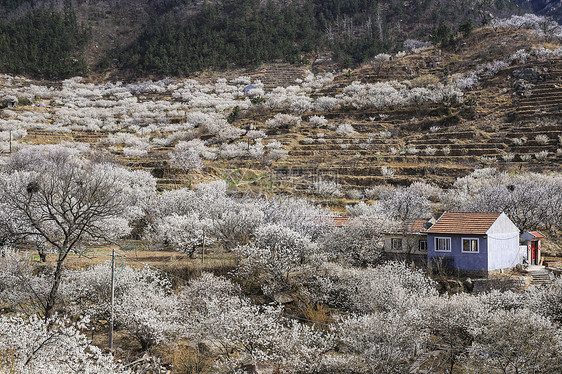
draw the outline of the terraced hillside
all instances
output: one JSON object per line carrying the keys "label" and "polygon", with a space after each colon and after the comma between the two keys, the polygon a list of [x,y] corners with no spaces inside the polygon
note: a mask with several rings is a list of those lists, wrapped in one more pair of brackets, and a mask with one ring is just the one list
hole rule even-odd
{"label": "terraced hillside", "polygon": [[[28,100],[33,104],[3,109],[1,126],[4,141],[10,129],[15,135],[14,150],[24,143],[80,143],[108,151],[107,156],[136,169],[147,170],[159,178],[160,188],[173,188],[192,179],[225,178],[242,190],[300,193],[313,192],[315,181],[335,181],[342,190],[362,190],[381,184],[408,184],[419,179],[447,187],[457,178],[483,166],[492,166],[509,170],[562,171],[562,123],[560,116],[562,101],[562,55],[559,43],[531,32],[484,28],[446,48],[433,48],[348,70],[312,75],[306,68],[285,64],[264,66],[254,71],[234,71],[223,75],[203,74],[193,80],[169,80],[131,84],[96,84],[75,80],[45,84],[4,75],[2,94]],[[186,172],[170,161],[170,154],[181,141],[195,147],[194,139],[199,141],[197,151],[204,158],[202,170]],[[257,88],[248,95],[244,95],[244,88],[251,83]],[[290,117],[294,123],[282,124],[284,117]],[[314,69],[326,70],[315,64]]]}
{"label": "terraced hillside", "polygon": [[[476,168],[490,165],[505,169],[555,171],[560,171],[562,158],[561,149],[562,124],[560,120],[562,97],[562,59],[554,58],[547,61],[530,60],[523,63],[515,62],[500,70],[493,76],[482,78],[480,86],[466,91],[464,105],[448,107],[441,105],[424,105],[374,111],[356,110],[335,111],[325,115],[331,122],[351,124],[359,134],[351,138],[328,132],[322,137],[317,136],[324,132],[302,127],[295,136],[302,137],[290,148],[289,157],[275,169],[279,174],[289,176],[299,188],[306,188],[312,181],[322,178],[334,180],[349,188],[362,188],[382,183],[409,183],[415,180],[430,180],[444,186],[450,185],[457,177],[465,175]],[[456,69],[457,74],[465,69],[461,64],[471,63],[482,51],[476,50],[459,64],[457,54],[434,49],[396,61],[392,61],[379,72],[370,67],[353,72],[353,76],[339,75],[332,86],[323,90],[321,95],[337,95],[341,88],[359,79],[363,82],[375,82],[382,79],[389,80],[418,79],[422,77],[445,80],[446,71]],[[536,69],[540,76],[535,84],[529,83],[527,91],[518,95],[513,72],[523,69]],[[475,40],[493,40],[500,44],[512,35],[499,35],[490,30],[482,30],[458,52],[465,54]],[[524,47],[526,38],[516,36],[508,54]],[[383,175],[382,167],[389,167],[393,173]]]}

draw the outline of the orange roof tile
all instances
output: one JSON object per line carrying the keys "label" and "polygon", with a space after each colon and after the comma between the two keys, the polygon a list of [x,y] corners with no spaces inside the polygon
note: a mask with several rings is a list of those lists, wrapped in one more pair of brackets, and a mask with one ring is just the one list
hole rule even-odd
{"label": "orange roof tile", "polygon": [[545,238],[545,236],[541,233],[537,231],[530,231],[529,233],[533,235],[534,236],[536,237],[534,238]]}
{"label": "orange roof tile", "polygon": [[393,235],[403,235],[425,233],[427,230],[427,224],[431,225],[431,221],[426,219],[408,219],[403,221],[401,226],[396,228],[394,231],[387,232],[384,234]]}
{"label": "orange roof tile", "polygon": [[354,218],[353,217],[341,216],[319,216],[321,217],[317,217],[317,221],[320,223],[330,226],[339,227],[350,225],[352,221]]}
{"label": "orange roof tile", "polygon": [[428,221],[429,220],[419,219],[411,219],[405,221],[403,227],[405,233],[417,233],[421,232],[426,231],[425,227],[424,226]]}
{"label": "orange roof tile", "polygon": [[469,234],[484,235],[501,214],[496,212],[492,213],[486,212],[445,212],[427,232],[430,233],[455,234]]}

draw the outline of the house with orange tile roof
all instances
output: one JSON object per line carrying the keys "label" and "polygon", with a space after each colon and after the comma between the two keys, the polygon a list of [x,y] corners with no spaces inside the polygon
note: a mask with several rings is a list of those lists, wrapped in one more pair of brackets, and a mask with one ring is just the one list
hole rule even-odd
{"label": "house with orange tile roof", "polygon": [[384,234],[384,248],[383,250],[385,257],[393,259],[404,259],[408,260],[420,258],[425,263],[427,255],[427,230],[435,220],[419,219],[409,219],[404,221],[400,227],[395,230]]}
{"label": "house with orange tile roof", "polygon": [[427,256],[429,264],[439,264],[450,269],[460,270],[464,273],[473,273],[484,274],[503,269],[511,268],[523,262],[527,255],[519,246],[519,230],[505,213],[495,212],[444,212],[432,227],[427,230],[428,250]]}

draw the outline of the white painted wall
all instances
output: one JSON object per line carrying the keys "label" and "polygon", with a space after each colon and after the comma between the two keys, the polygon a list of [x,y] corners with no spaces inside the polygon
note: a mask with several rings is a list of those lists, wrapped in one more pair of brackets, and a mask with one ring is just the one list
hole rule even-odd
{"label": "white painted wall", "polygon": [[513,223],[505,213],[501,213],[496,220],[487,231],[486,233],[489,235],[500,233],[500,234],[505,233],[517,232],[518,236],[520,231],[517,226]]}
{"label": "white painted wall", "polygon": [[487,231],[488,257],[488,271],[513,267],[523,262],[527,254],[520,250],[519,243],[519,230],[511,220],[503,212],[494,223]]}

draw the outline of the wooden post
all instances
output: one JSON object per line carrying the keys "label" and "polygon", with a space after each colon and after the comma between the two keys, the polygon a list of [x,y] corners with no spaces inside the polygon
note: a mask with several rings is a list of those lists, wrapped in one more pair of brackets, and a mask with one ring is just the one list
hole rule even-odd
{"label": "wooden post", "polygon": [[111,269],[111,305],[110,310],[109,333],[109,349],[113,349],[113,339],[114,317],[114,296],[115,286],[114,280],[115,266],[115,249],[114,246],[112,250]]}
{"label": "wooden post", "polygon": [[201,262],[204,263],[204,259],[205,245],[205,231],[203,228],[203,234],[202,245]]}

